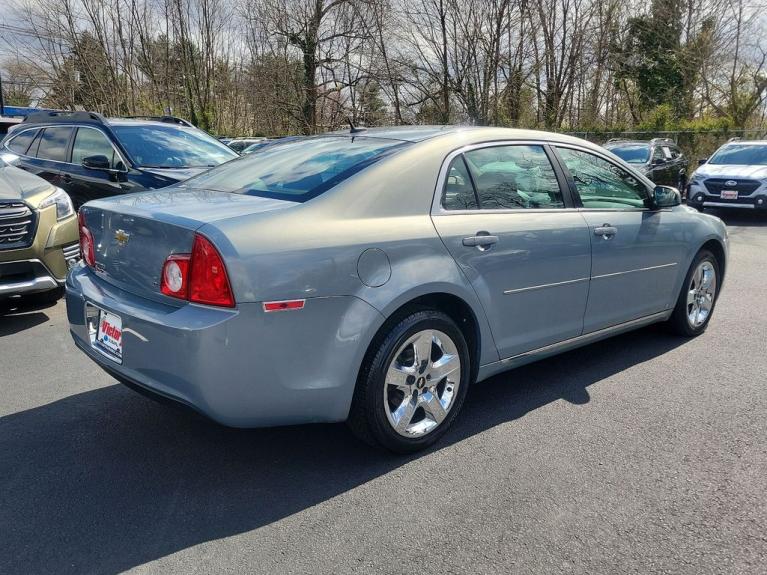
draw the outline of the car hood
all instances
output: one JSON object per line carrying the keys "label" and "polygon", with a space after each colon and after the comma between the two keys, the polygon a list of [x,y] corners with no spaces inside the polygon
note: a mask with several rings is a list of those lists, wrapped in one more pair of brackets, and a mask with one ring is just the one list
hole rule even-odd
{"label": "car hood", "polygon": [[43,179],[30,173],[16,167],[4,164],[0,164],[0,201],[5,200],[10,200],[14,201],[22,200],[35,207],[46,197],[53,191],[53,187],[50,183]]}
{"label": "car hood", "polygon": [[142,167],[141,171],[179,182],[185,181],[190,178],[210,169],[209,167],[189,168],[146,168]]}
{"label": "car hood", "polygon": [[743,178],[760,180],[767,179],[767,166],[738,165],[716,164],[705,164],[696,169],[695,176],[706,178],[711,177],[734,178]]}

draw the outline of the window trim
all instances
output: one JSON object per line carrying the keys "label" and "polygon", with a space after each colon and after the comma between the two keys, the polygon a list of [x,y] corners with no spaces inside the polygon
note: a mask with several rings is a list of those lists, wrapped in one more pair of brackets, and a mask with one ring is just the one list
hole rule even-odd
{"label": "window trim", "polygon": [[[642,208],[624,207],[608,208],[588,208],[584,207],[574,179],[559,153],[557,148],[566,148],[596,156],[628,172],[644,185],[647,191],[647,197],[652,199],[653,191],[655,186],[647,177],[640,174],[625,162],[618,158],[618,162],[608,157],[598,150],[594,150],[589,148],[568,143],[552,143],[551,146],[552,151],[565,175],[573,198],[579,211],[590,212],[643,212],[658,211],[645,206]],[[666,210],[671,208],[664,208],[660,211]]]}
{"label": "window trim", "polygon": [[[505,214],[558,213],[571,211],[578,207],[569,184],[552,148],[553,143],[545,140],[525,139],[518,140],[498,140],[466,145],[452,151],[443,159],[438,176],[432,202],[431,215],[436,216],[476,214]],[[496,209],[482,209],[478,198],[478,209],[448,210],[443,207],[442,200],[450,165],[457,156],[478,149],[502,146],[539,146],[543,149],[549,161],[556,176],[564,204],[564,208],[518,208]],[[475,192],[478,195],[470,168],[469,172]]]}
{"label": "window trim", "polygon": [[128,164],[124,157],[104,131],[92,126],[78,125],[71,142],[70,151],[68,155],[69,163],[71,165],[83,167],[81,164],[71,162],[78,131],[82,129],[88,129],[96,131],[102,134],[110,145],[119,158],[120,161],[125,168],[121,170],[114,168],[110,168],[107,172],[114,173],[126,173],[129,171]]}
{"label": "window trim", "polygon": [[[118,154],[121,160],[125,166],[125,170],[108,170],[114,173],[128,173],[134,163],[126,161],[126,157],[114,143],[105,131],[91,125],[79,124],[75,123],[71,124],[59,124],[40,124],[21,129],[10,138],[2,144],[4,149],[22,158],[42,161],[81,167],[81,164],[72,163],[71,161],[76,131],[81,128],[86,128],[96,130],[103,134]],[[50,159],[40,158],[26,154],[20,154],[8,148],[8,143],[18,135],[25,131],[34,130],[39,130],[40,133],[36,135],[30,145],[34,144],[46,128],[59,127],[71,128],[72,132],[67,147],[67,161],[54,160]],[[30,151],[28,146],[27,151]]]}

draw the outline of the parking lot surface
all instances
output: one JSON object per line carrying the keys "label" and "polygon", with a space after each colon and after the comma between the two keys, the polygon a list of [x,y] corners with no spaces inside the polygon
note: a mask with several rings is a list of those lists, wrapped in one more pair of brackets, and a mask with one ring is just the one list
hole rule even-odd
{"label": "parking lot surface", "polygon": [[68,333],[63,302],[45,308],[11,301],[0,305],[0,573],[271,573],[758,573],[767,563],[767,218],[750,214],[719,214],[728,222],[732,254],[723,293],[707,333],[694,340],[679,339],[654,326],[503,374],[472,388],[457,424],[435,449],[406,458],[373,451],[356,441],[341,424],[245,431],[224,428],[189,413],[152,402],[121,386],[75,349]]}

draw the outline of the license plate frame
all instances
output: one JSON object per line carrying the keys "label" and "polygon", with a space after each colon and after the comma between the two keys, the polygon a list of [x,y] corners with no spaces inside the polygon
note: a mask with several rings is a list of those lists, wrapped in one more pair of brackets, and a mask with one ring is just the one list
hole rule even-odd
{"label": "license plate frame", "polygon": [[720,195],[721,199],[730,200],[737,200],[739,196],[739,192],[736,190],[722,190]]}
{"label": "license plate frame", "polygon": [[87,302],[86,307],[86,325],[88,330],[91,347],[102,355],[115,362],[121,364],[123,357],[123,321],[120,315],[103,309]]}

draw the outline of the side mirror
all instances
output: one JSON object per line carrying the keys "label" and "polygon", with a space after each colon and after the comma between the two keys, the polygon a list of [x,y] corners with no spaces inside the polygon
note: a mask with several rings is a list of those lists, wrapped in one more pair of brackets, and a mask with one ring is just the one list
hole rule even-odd
{"label": "side mirror", "polygon": [[661,165],[667,162],[666,161],[666,160],[662,158],[656,158],[652,160],[652,165],[657,166]]}
{"label": "side mirror", "polygon": [[681,194],[676,188],[668,186],[656,186],[653,191],[653,204],[656,209],[668,208],[681,205]]}
{"label": "side mirror", "polygon": [[111,170],[109,159],[104,155],[94,155],[83,158],[82,162],[82,166],[89,169],[100,170]]}
{"label": "side mirror", "polygon": [[700,158],[702,159],[698,159],[698,165],[704,165],[708,160],[708,158]]}

